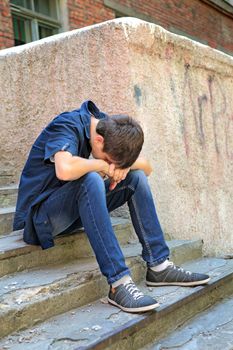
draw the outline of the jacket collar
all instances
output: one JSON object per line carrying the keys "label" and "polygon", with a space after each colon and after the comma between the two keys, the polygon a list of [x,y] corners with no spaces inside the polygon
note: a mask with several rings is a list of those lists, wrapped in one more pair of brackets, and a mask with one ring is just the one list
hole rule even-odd
{"label": "jacket collar", "polygon": [[90,100],[86,100],[88,101],[83,102],[80,108],[80,115],[85,128],[86,137],[89,139],[90,139],[90,124],[92,114],[95,118],[99,119],[103,119],[107,117],[107,114],[104,113],[100,111],[96,105]]}

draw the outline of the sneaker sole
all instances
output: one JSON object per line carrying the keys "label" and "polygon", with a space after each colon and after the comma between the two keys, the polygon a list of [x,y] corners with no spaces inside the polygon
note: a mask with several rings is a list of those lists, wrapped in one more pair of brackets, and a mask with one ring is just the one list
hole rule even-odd
{"label": "sneaker sole", "polygon": [[160,305],[161,304],[157,303],[150,305],[138,308],[127,308],[122,306],[118,304],[114,301],[108,298],[108,302],[112,305],[116,306],[126,312],[132,313],[136,313],[150,311],[160,306]]}
{"label": "sneaker sole", "polygon": [[181,286],[196,286],[208,283],[210,279],[209,277],[208,279],[200,281],[186,282],[154,282],[146,281],[147,286],[166,286],[170,285]]}

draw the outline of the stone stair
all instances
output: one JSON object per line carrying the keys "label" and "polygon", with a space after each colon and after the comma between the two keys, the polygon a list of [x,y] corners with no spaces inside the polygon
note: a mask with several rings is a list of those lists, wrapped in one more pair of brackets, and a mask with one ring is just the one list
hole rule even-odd
{"label": "stone stair", "polygon": [[[71,235],[57,237],[55,247],[44,251],[39,247],[27,245],[22,241],[22,231],[11,232],[3,230],[0,240],[0,339],[0,350],[5,349],[41,349],[57,350],[76,349],[137,349],[149,346],[153,349],[157,349],[156,341],[174,330],[192,317],[216,303],[223,298],[230,300],[233,292],[233,260],[228,260],[213,258],[202,258],[202,244],[200,240],[187,241],[173,240],[168,242],[171,250],[171,259],[177,264],[181,264],[190,270],[205,272],[211,274],[211,280],[207,286],[191,288],[168,286],[170,287],[149,288],[145,286],[145,265],[140,256],[140,247],[135,239],[135,235],[129,222],[124,219],[112,218],[112,223],[135,281],[140,284],[141,289],[156,298],[160,302],[161,306],[153,312],[142,314],[128,314],[106,303],[106,298],[108,287],[98,268],[93,253],[83,229]],[[0,215],[0,222],[4,225],[4,209],[14,206],[17,192],[17,186],[0,188],[0,202],[3,210]]]}
{"label": "stone stair", "polygon": [[17,196],[18,185],[12,185],[10,186],[1,186],[0,189],[0,236],[9,232],[11,232],[12,228],[12,224]]}
{"label": "stone stair", "polygon": [[16,202],[18,189],[18,185],[11,185],[9,186],[1,186],[0,189],[0,206],[1,208],[15,206]]}
{"label": "stone stair", "polygon": [[191,350],[233,350],[233,298],[226,298],[207,310],[199,314],[190,321],[170,334],[170,335],[159,341],[143,348],[143,350],[160,350],[164,349]]}

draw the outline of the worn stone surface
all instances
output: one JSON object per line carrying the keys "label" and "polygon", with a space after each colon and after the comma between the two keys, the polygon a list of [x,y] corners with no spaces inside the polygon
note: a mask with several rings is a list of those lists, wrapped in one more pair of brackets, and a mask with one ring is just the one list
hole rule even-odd
{"label": "worn stone surface", "polygon": [[0,235],[3,235],[8,233],[12,231],[13,223],[14,211],[15,213],[15,207],[7,207],[3,208],[0,208]]}
{"label": "worn stone surface", "polygon": [[[55,264],[23,271],[0,278],[0,323],[5,326],[0,329],[0,336],[14,330],[22,328],[72,308],[94,300],[106,292],[106,283],[100,273],[95,259],[76,259],[71,262],[64,264],[63,258],[61,264]],[[201,246],[200,242],[193,242],[171,241],[169,245],[171,252],[171,257],[177,264],[181,264],[186,261],[192,258],[201,257]],[[123,246],[123,253],[127,260],[127,263],[132,272],[135,281],[144,279],[145,273],[145,264],[140,257],[141,249],[140,244],[131,243]],[[25,259],[25,266],[30,267],[30,263]],[[42,261],[46,259],[41,256]],[[16,319],[13,318],[18,315]]]}
{"label": "worn stone surface", "polygon": [[[55,237],[55,245],[52,249],[42,250],[40,246],[30,245],[26,244],[23,240],[22,231],[16,231],[4,236],[0,236],[0,276],[22,270],[34,267],[46,265],[53,263],[66,262],[64,261],[81,258],[93,257],[94,253],[91,247],[87,237],[83,229],[79,229],[75,234],[63,235]],[[126,244],[129,242],[134,241],[135,237],[130,224],[127,220],[120,218],[111,218],[112,224],[120,244]]]}
{"label": "worn stone surface", "polygon": [[229,350],[233,350],[233,297],[225,300],[199,315],[194,319],[183,326],[164,339],[143,349],[146,350],[167,350],[171,349],[178,350],[221,350],[219,349]]}
{"label": "worn stone surface", "polygon": [[17,195],[18,191],[18,186],[16,185],[12,185],[10,186],[4,186],[0,187],[0,208],[7,207],[15,206],[16,204]]}
{"label": "worn stone surface", "polygon": [[[21,273],[10,277],[2,278],[1,283],[0,308],[0,338],[14,331],[23,329],[54,316],[72,309],[89,303],[107,294],[108,288],[106,281],[101,274],[95,261],[79,260],[71,264],[56,266],[39,270]],[[136,281],[140,279],[144,270],[144,266],[139,258],[133,254],[128,257],[126,253],[126,261],[132,272],[132,275]]]}
{"label": "worn stone surface", "polygon": [[[13,289],[18,290],[21,286],[23,280],[23,288],[30,288],[31,284],[36,282],[38,286],[47,283],[47,277],[49,276],[56,280],[58,271],[66,271],[69,266],[73,266],[74,271],[80,269],[77,265],[78,257],[72,262],[64,264],[63,258],[57,268],[57,264],[53,265],[42,266],[29,270],[30,266],[26,264],[27,268],[26,271],[11,274],[0,278],[0,295],[7,293],[12,289],[10,287],[8,291],[7,285],[12,285],[12,282],[16,282],[14,285]],[[200,241],[169,241],[168,245],[171,252],[171,259],[177,264],[181,264],[190,260],[193,260],[201,257],[202,253],[201,249],[202,247]],[[134,242],[133,243],[125,244],[123,245],[124,255],[127,257],[139,257],[141,254],[141,244]],[[60,279],[63,276],[61,272]],[[38,277],[34,278],[35,274]]]}
{"label": "worn stone surface", "polygon": [[0,177],[17,183],[19,174],[31,144],[42,128],[58,113],[78,107],[83,100],[90,98],[108,113],[129,113],[141,122],[145,135],[145,143],[143,153],[151,160],[154,170],[150,180],[157,204],[158,211],[164,231],[176,238],[188,239],[196,237],[203,238],[205,252],[209,254],[230,253],[233,248],[233,211],[232,207],[233,191],[232,175],[233,165],[233,101],[232,97],[233,85],[233,58],[208,47],[178,35],[172,34],[160,27],[137,19],[124,18],[62,34],[23,46],[4,50],[0,52],[1,148]]}
{"label": "worn stone surface", "polygon": [[[131,337],[122,338],[121,330],[130,332],[130,327],[138,323],[138,332],[144,332],[144,345],[146,341],[147,329],[150,328],[150,320],[156,322],[157,331],[161,331],[161,335],[167,323],[174,329],[180,323],[179,309],[186,304],[188,309],[195,313],[196,302],[195,295],[200,294],[199,299],[206,297],[205,303],[212,303],[215,301],[208,287],[201,287],[190,288],[170,286],[171,287],[165,287],[147,288],[144,283],[139,286],[144,292],[154,297],[160,302],[161,306],[154,312],[142,315],[125,313],[114,307],[106,304],[105,298],[80,308],[75,309],[64,314],[53,318],[45,322],[40,325],[36,325],[26,331],[17,332],[5,338],[0,341],[0,346],[9,346],[9,349],[21,350],[34,349],[34,350],[51,349],[55,350],[78,349],[82,346],[90,348],[105,339],[119,333],[117,340],[121,343],[118,347],[112,343],[114,349],[137,349],[137,343],[131,343]],[[229,260],[213,259],[205,259],[183,265],[192,271],[199,270],[197,271],[209,272],[212,278],[209,285],[214,284],[223,276],[233,272],[233,261]],[[182,310],[183,323],[189,316],[189,312]],[[232,315],[229,310],[225,315],[225,319],[229,320]],[[151,323],[152,327],[150,331],[153,335],[153,328],[156,325]],[[202,308],[207,307],[203,302]],[[175,316],[169,318],[170,313]],[[232,306],[232,300],[228,304]],[[144,322],[148,317],[148,323]],[[188,300],[191,296],[193,301]],[[140,322],[145,323],[139,326]],[[113,348],[109,345],[108,349]],[[222,283],[219,283],[218,289]]]}
{"label": "worn stone surface", "polygon": [[[55,247],[48,250],[43,250],[38,246],[27,245],[22,238],[22,232],[18,231],[10,235],[0,238],[0,276],[2,276],[26,269],[47,265],[53,263],[64,262],[79,258],[93,257],[94,255],[87,238],[84,232],[80,232],[67,236],[62,236],[55,239]],[[178,240],[167,241],[171,251],[171,258],[178,264],[183,263],[184,261],[196,259],[202,256],[202,242],[199,240],[186,241]],[[130,235],[130,230],[124,229],[123,232],[115,227],[114,229],[120,243],[122,244],[131,243],[128,245],[134,247],[134,237]],[[134,250],[137,255],[139,250]]]}

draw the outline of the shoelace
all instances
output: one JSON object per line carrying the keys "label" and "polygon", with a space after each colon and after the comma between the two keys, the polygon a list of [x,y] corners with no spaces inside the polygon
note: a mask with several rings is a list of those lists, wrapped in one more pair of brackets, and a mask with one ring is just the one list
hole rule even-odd
{"label": "shoelace", "polygon": [[180,271],[184,273],[186,273],[190,275],[192,274],[192,272],[185,270],[182,268],[178,266],[174,265],[174,263],[169,261],[168,263],[169,265],[167,266],[170,266],[174,269]]}
{"label": "shoelace", "polygon": [[124,285],[126,289],[132,296],[135,300],[137,300],[143,297],[144,297],[144,295],[136,286],[133,282],[127,282],[129,283],[125,283]]}

